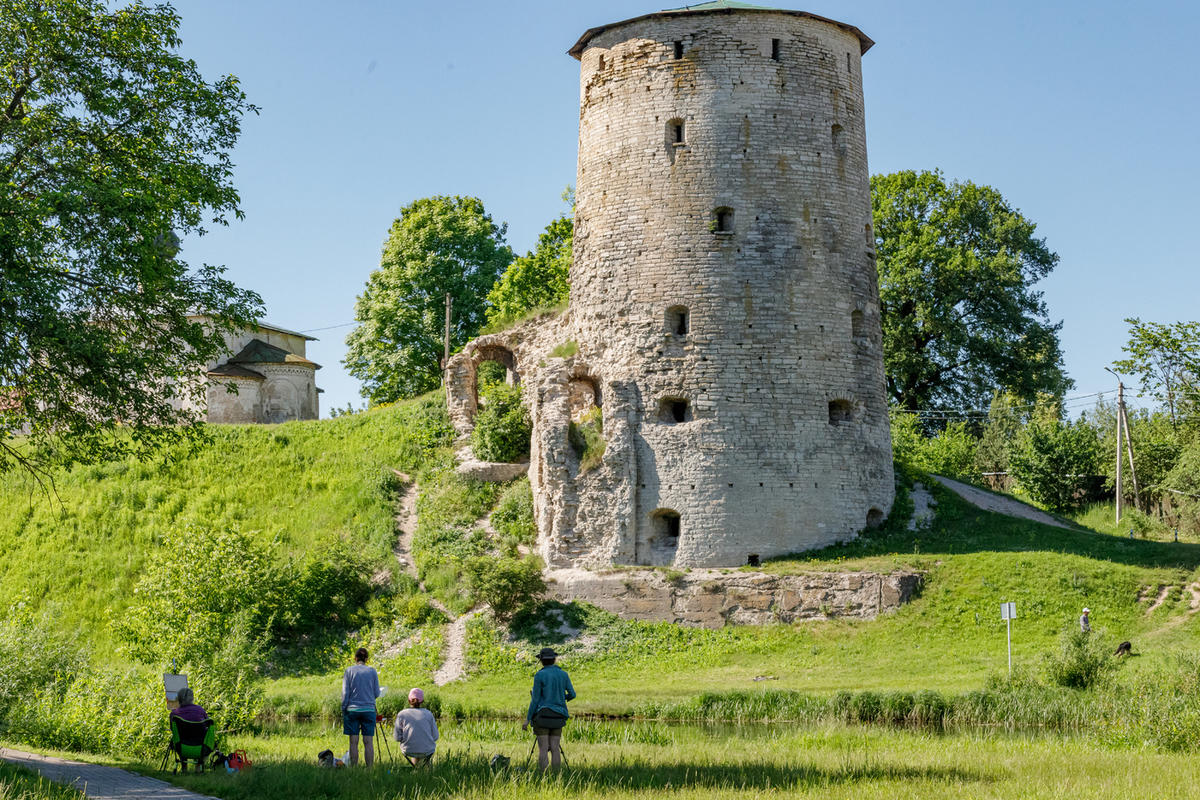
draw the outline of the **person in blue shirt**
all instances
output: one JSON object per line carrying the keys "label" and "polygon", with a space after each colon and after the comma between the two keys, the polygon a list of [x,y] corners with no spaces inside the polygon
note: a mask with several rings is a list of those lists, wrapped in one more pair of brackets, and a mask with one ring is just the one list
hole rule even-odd
{"label": "person in blue shirt", "polygon": [[360,732],[363,738],[365,762],[368,767],[372,765],[374,756],[373,743],[376,721],[376,700],[382,693],[375,668],[367,666],[368,652],[365,648],[359,648],[355,654],[356,663],[344,671],[342,701],[343,731],[349,738],[349,762],[352,766],[358,763],[358,741]]}
{"label": "person in blue shirt", "polygon": [[537,657],[543,665],[535,675],[527,717],[521,729],[526,730],[533,724],[539,750],[538,767],[544,772],[549,763],[556,771],[561,765],[561,733],[569,714],[566,703],[577,696],[566,672],[556,665],[557,654],[552,648],[542,648]]}

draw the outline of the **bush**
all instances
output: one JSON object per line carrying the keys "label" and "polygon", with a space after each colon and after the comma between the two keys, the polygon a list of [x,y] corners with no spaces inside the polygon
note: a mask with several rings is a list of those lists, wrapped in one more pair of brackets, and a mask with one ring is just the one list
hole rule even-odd
{"label": "bush", "polygon": [[537,531],[533,508],[533,497],[528,477],[522,477],[509,486],[499,500],[496,509],[491,516],[492,525],[501,535],[522,544],[531,545],[536,541]]}
{"label": "bush", "polygon": [[531,556],[519,559],[511,557],[478,556],[468,559],[464,566],[464,576],[473,599],[477,602],[486,602],[491,608],[496,620],[506,622],[522,611],[534,605],[546,588],[542,572],[543,566],[539,557]]}
{"label": "bush", "polygon": [[589,411],[577,422],[570,422],[568,432],[568,441],[579,460],[581,474],[600,465],[606,446],[603,434],[603,422],[602,411],[598,406]]}
{"label": "bush", "polygon": [[1061,421],[1055,408],[1041,412],[1024,428],[1010,456],[1010,470],[1022,488],[1036,501],[1055,511],[1067,511],[1078,507],[1085,499],[1084,492],[1089,478],[1098,472],[1099,444],[1095,430],[1084,421],[1070,423]]}
{"label": "bush", "polygon": [[529,460],[532,425],[527,411],[522,404],[520,388],[501,383],[488,386],[481,394],[482,406],[475,418],[475,426],[472,436],[472,445],[475,456],[484,461],[513,463]]}
{"label": "bush", "polygon": [[1058,686],[1080,689],[1086,689],[1099,683],[1116,665],[1105,642],[1098,632],[1084,632],[1071,626],[1065,629],[1060,636],[1058,652],[1044,656],[1044,669],[1048,682]]}

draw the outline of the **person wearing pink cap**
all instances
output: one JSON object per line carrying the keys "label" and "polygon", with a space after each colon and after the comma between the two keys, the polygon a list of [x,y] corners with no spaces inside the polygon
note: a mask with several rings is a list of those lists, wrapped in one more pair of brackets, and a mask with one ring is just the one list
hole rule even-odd
{"label": "person wearing pink cap", "polygon": [[435,719],[431,711],[423,707],[425,697],[421,688],[412,688],[407,696],[411,707],[400,711],[397,715],[394,727],[394,739],[399,743],[403,755],[414,767],[429,762],[433,757],[439,735]]}

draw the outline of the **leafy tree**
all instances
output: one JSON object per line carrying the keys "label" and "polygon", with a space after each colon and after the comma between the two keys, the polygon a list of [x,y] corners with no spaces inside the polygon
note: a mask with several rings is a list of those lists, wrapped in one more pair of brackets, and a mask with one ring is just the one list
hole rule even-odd
{"label": "leafy tree", "polygon": [[1124,321],[1130,325],[1129,342],[1122,348],[1130,357],[1113,362],[1118,371],[1138,375],[1142,392],[1150,395],[1166,406],[1173,427],[1178,425],[1177,413],[1181,405],[1194,406],[1200,398],[1200,322],[1177,322],[1169,324],[1142,321],[1138,318],[1128,318]]}
{"label": "leafy tree", "polygon": [[[998,473],[1007,473],[1010,465],[1010,452],[1025,422],[1025,415],[1018,398],[1008,392],[998,392],[993,395],[987,419],[980,436],[975,455],[975,470],[982,475],[993,477]],[[990,481],[985,478],[985,482],[995,485],[1001,481]]]}
{"label": "leafy tree", "polygon": [[1055,511],[1066,511],[1077,507],[1089,477],[1098,473],[1099,444],[1095,430],[1084,420],[1065,422],[1061,419],[1057,405],[1052,405],[1037,410],[1023,430],[1010,454],[1010,471],[1023,489],[1036,501]]}
{"label": "leafy tree", "polygon": [[444,329],[444,297],[449,292],[452,304],[451,349],[458,349],[477,334],[484,320],[484,298],[502,271],[512,260],[512,251],[504,242],[506,225],[496,225],[478,198],[436,196],[419,199],[401,210],[384,245],[380,268],[372,273],[356,304],[356,320],[360,323],[347,337],[348,352],[344,362],[349,372],[364,382],[364,394],[372,404],[392,402],[421,394],[439,385]]}
{"label": "leafy tree", "polygon": [[[168,4],[111,9],[99,0],[5,0],[0,18],[0,231],[0,472],[20,463],[34,469],[52,454],[66,461],[89,461],[129,453],[145,455],[164,443],[198,435],[197,412],[179,410],[182,397],[199,398],[205,387],[194,378],[206,362],[226,350],[222,332],[251,323],[261,310],[260,298],[222,278],[223,269],[207,265],[192,271],[177,255],[180,234],[204,234],[204,224],[226,224],[230,215],[241,218],[230,157],[244,113],[254,111],[232,75],[206,83],[193,62],[177,55],[179,18]],[[26,445],[13,440],[18,431],[29,435]],[[194,320],[197,312],[209,316],[207,324]]]}
{"label": "leafy tree", "polygon": [[1030,288],[1053,269],[1059,259],[1034,232],[1036,226],[1011,207],[996,189],[967,182],[946,182],[940,173],[907,171],[871,178],[887,385],[892,401],[902,408],[980,407],[996,389],[1006,390],[1031,403],[1040,393],[1059,397],[1073,384],[1064,374],[1058,335],[1061,324],[1050,323],[1041,294]]}
{"label": "leafy tree", "polygon": [[892,409],[891,424],[894,457],[904,470],[915,470],[959,479],[974,480],[975,476],[974,466],[977,441],[968,429],[966,421],[949,423],[933,437],[928,437],[924,434],[919,416],[913,413]]}
{"label": "leafy tree", "polygon": [[573,231],[573,219],[563,216],[550,223],[539,237],[536,249],[514,260],[488,295],[488,327],[498,330],[538,309],[554,308],[567,302],[569,291],[568,277],[572,259]]}
{"label": "leafy tree", "polygon": [[[1147,503],[1161,498],[1163,486],[1168,474],[1178,462],[1182,448],[1183,432],[1174,428],[1168,415],[1162,412],[1143,409],[1128,409],[1128,425],[1133,444],[1137,478],[1142,497]],[[1099,445],[1100,474],[1106,475],[1106,488],[1115,489],[1115,472],[1117,409],[1115,402],[1100,400],[1095,408],[1081,417],[1096,430]],[[1127,502],[1134,500],[1133,483],[1129,478],[1127,448],[1123,442],[1121,456],[1124,473],[1123,493]]]}

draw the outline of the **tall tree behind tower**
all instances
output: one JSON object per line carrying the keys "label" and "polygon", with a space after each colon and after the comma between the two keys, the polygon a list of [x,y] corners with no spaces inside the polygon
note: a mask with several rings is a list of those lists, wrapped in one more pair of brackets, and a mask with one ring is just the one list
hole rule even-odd
{"label": "tall tree behind tower", "polygon": [[360,323],[347,337],[348,352],[344,362],[350,373],[364,382],[363,393],[373,405],[418,395],[439,386],[443,342],[445,294],[452,295],[451,349],[456,350],[476,335],[484,321],[485,298],[498,276],[514,258],[505,242],[506,224],[496,225],[477,197],[437,196],[417,200],[401,210],[384,245],[380,267],[372,273],[356,304],[356,321]]}
{"label": "tall tree behind tower", "polygon": [[939,172],[905,171],[871,178],[887,387],[891,402],[906,409],[985,407],[995,391],[1007,391],[1029,404],[1045,393],[1058,398],[1074,384],[1064,373],[1058,333],[1062,323],[1051,323],[1041,294],[1031,287],[1051,272],[1059,259],[1034,232],[1036,227],[992,188],[967,182],[946,182]]}

